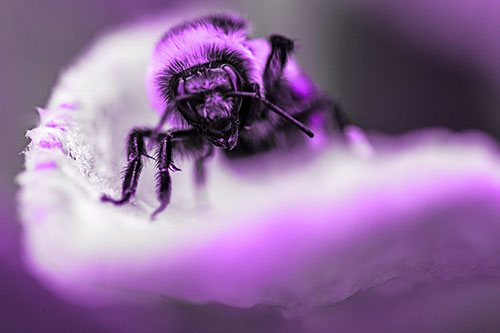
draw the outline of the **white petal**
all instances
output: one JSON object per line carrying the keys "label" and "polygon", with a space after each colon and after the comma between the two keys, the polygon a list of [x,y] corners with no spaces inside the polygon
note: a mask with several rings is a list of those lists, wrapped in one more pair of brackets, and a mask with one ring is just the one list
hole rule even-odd
{"label": "white petal", "polygon": [[204,195],[194,192],[191,162],[175,162],[184,171],[173,174],[173,199],[166,211],[152,224],[148,216],[156,206],[152,164],[145,168],[135,202],[121,207],[99,202],[101,193],[118,194],[120,186],[119,172],[125,161],[124,143],[128,130],[135,125],[154,125],[157,115],[148,107],[144,79],[149,55],[164,26],[158,23],[125,28],[102,38],[72,67],[63,74],[41,118],[41,125],[28,133],[32,141],[26,154],[26,171],[20,175],[20,212],[23,218],[25,255],[31,270],[62,295],[82,301],[106,301],[125,298],[146,299],[153,294],[197,302],[216,302],[241,307],[264,303],[281,305],[293,311],[343,300],[361,290],[372,288],[391,290],[424,282],[452,281],[481,276],[498,277],[500,242],[500,165],[496,146],[486,137],[477,133],[455,134],[444,130],[424,131],[400,137],[373,136],[377,150],[375,154],[363,142],[367,139],[354,129],[350,134],[358,139],[355,149],[348,151],[336,147],[297,158],[283,158],[278,167],[266,168],[258,158],[232,168],[219,156],[208,165],[208,183]]}

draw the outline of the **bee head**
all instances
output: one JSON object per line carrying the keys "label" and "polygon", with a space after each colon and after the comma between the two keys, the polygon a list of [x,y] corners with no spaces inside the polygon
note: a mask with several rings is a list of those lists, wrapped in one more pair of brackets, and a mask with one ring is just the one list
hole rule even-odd
{"label": "bee head", "polygon": [[228,96],[228,93],[240,90],[240,84],[241,80],[232,66],[225,64],[215,66],[203,66],[190,71],[178,79],[175,96],[182,99],[177,105],[178,110],[189,124],[198,130],[198,132],[214,145],[226,149],[231,149],[237,144],[239,125],[239,113],[242,102],[241,98],[236,96]]}

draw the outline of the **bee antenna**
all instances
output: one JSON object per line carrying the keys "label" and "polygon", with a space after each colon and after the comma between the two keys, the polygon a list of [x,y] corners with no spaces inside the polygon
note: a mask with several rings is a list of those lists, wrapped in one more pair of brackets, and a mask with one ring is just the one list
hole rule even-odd
{"label": "bee antenna", "polygon": [[263,104],[270,110],[274,112],[282,117],[294,125],[303,132],[311,138],[314,138],[314,133],[307,127],[301,122],[294,118],[276,105],[266,99],[261,97],[255,93],[249,92],[234,91],[226,93],[226,96],[234,96],[249,97],[255,99],[259,101]]}
{"label": "bee antenna", "polygon": [[168,103],[162,115],[158,124],[154,129],[151,137],[152,141],[156,141],[161,130],[165,124],[168,116],[177,106],[178,103],[186,100],[199,98],[199,94],[186,94],[184,95],[175,97],[175,98]]}

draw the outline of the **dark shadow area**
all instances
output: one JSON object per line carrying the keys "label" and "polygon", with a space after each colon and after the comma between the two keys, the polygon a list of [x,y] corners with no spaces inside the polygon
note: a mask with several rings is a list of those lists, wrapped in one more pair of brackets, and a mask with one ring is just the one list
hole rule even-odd
{"label": "dark shadow area", "polygon": [[405,40],[401,33],[389,28],[374,18],[354,11],[345,10],[336,14],[328,31],[334,32],[333,53],[335,61],[331,67],[327,69],[337,83],[339,96],[345,108],[359,124],[366,128],[389,133],[400,133],[426,127],[447,127],[455,130],[478,129],[500,137],[500,126],[493,121],[496,110],[500,107],[499,91],[472,65],[452,58],[445,58],[432,53],[411,41]]}

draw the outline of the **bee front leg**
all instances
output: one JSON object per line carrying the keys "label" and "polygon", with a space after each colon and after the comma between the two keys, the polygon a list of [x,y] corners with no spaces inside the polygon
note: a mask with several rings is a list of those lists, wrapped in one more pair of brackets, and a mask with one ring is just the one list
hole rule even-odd
{"label": "bee front leg", "polygon": [[170,171],[174,172],[180,170],[174,164],[172,160],[172,134],[164,134],[159,137],[159,145],[156,158],[158,171],[156,176],[157,182],[157,191],[158,199],[160,202],[160,206],[152,213],[151,217],[152,221],[160,211],[161,212],[166,208],[170,201],[171,193],[171,182]]}
{"label": "bee front leg", "polygon": [[123,180],[122,189],[122,197],[118,200],[112,198],[105,194],[100,198],[104,202],[111,202],[116,205],[121,205],[129,201],[129,200],[136,192],[138,182],[143,166],[142,157],[147,156],[144,141],[144,137],[151,135],[151,130],[136,129],[135,129],[130,133],[127,144],[127,164]]}
{"label": "bee front leg", "polygon": [[350,124],[350,122],[348,118],[346,113],[345,113],[338,102],[332,101],[332,107],[334,115],[335,122],[342,134],[345,135],[345,127]]}
{"label": "bee front leg", "polygon": [[160,202],[160,206],[152,213],[151,218],[153,220],[157,214],[164,210],[170,202],[171,190],[171,178],[169,173],[169,169],[171,165],[172,161],[172,152],[171,135],[166,135],[160,139],[159,146],[157,153],[157,165],[158,171],[156,176],[157,182],[157,191],[158,199]]}
{"label": "bee front leg", "polygon": [[[294,42],[286,37],[278,35],[271,35],[269,39],[271,46],[271,51],[268,57],[264,71],[263,78],[267,98],[272,101],[274,97],[284,98],[282,86],[283,72],[288,60],[294,49]],[[323,109],[331,111],[331,115],[329,115],[329,120],[332,121],[338,131],[344,136],[344,128],[351,123],[340,106],[337,102],[326,96],[319,94],[312,98],[306,109],[299,111],[294,111],[297,115],[301,113],[308,113],[313,114],[316,110]]]}
{"label": "bee front leg", "polygon": [[341,136],[345,137],[345,128],[352,124],[349,118],[343,109],[340,104],[331,98],[326,96],[322,96],[318,98],[318,102],[317,109],[326,110],[329,121],[326,122],[325,127],[326,130],[329,130],[330,124],[334,126],[333,130],[340,132]]}
{"label": "bee front leg", "polygon": [[283,72],[285,66],[288,60],[289,56],[293,51],[294,47],[294,42],[288,38],[280,35],[271,35],[269,39],[271,46],[271,51],[268,57],[263,75],[264,87],[266,91],[266,96],[269,100],[274,102],[273,97],[277,96],[281,88]]}

